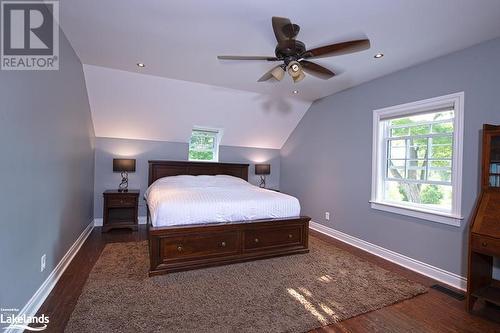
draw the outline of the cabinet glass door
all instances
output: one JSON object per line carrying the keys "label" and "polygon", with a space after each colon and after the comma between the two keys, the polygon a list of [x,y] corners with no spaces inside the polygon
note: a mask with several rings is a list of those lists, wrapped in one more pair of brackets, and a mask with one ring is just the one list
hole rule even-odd
{"label": "cabinet glass door", "polygon": [[500,136],[491,136],[490,154],[489,177],[489,183],[490,187],[500,187]]}

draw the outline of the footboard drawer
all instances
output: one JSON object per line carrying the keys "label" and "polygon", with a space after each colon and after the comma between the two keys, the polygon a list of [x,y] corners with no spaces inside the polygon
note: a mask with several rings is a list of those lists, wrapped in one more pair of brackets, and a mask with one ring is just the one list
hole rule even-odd
{"label": "footboard drawer", "polygon": [[150,258],[150,276],[167,273],[261,259],[294,254],[303,254],[308,252],[308,226],[310,218],[301,215],[301,217],[264,220],[257,220],[251,223],[243,222],[227,224],[163,227],[156,227],[148,226]]}
{"label": "footboard drawer", "polygon": [[244,250],[247,251],[258,250],[291,246],[296,245],[301,245],[303,242],[303,227],[297,224],[296,226],[284,227],[283,226],[251,229],[244,231]]}
{"label": "footboard drawer", "polygon": [[164,237],[160,239],[160,251],[164,262],[171,262],[169,261],[196,259],[226,255],[233,253],[238,253],[239,249],[239,240],[238,231],[233,232],[215,233],[209,233],[189,234],[171,237]]}

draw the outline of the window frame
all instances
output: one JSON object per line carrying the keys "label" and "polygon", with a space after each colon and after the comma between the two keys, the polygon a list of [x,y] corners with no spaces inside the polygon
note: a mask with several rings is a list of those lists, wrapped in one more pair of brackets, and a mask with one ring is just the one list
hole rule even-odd
{"label": "window frame", "polygon": [[[219,129],[202,127],[194,126],[191,132],[191,135],[188,142],[188,161],[199,162],[208,162],[206,163],[215,162],[215,163],[219,162],[219,147],[221,140],[223,130]],[[192,137],[194,132],[207,132],[214,133],[215,135],[215,139],[213,153],[213,159],[209,160],[193,159],[190,158],[190,146]]]}
{"label": "window frame", "polygon": [[[414,102],[373,110],[372,182],[371,198],[370,203],[372,209],[380,210],[418,218],[425,220],[456,226],[460,226],[463,219],[462,212],[462,185],[464,113],[464,92],[451,94]],[[453,137],[453,148],[451,183],[453,190],[451,211],[431,209],[417,204],[402,204],[385,201],[383,197],[383,190],[386,176],[387,158],[388,149],[385,145],[385,120],[424,113],[435,112],[441,109],[450,107],[454,108],[454,115],[453,124],[454,128]]]}

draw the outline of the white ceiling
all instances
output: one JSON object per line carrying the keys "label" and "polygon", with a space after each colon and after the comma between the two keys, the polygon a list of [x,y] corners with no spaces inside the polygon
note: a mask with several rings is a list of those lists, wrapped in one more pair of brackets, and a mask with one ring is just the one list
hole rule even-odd
{"label": "white ceiling", "polygon": [[[225,127],[224,144],[279,148],[293,130],[311,102],[317,99],[412,65],[500,36],[500,0],[306,0],[298,1],[258,0],[246,1],[224,0],[105,0],[63,0],[61,4],[61,22],[62,28],[84,64],[122,70],[114,71],[92,66],[84,66],[96,133],[100,136],[186,141],[193,125]],[[280,83],[256,83],[257,79],[277,63],[261,61],[218,61],[216,55],[273,55],[276,43],[271,24],[271,16],[286,16],[302,27],[298,37],[309,48],[366,36],[371,40],[372,48],[360,53],[316,60],[321,64],[341,74],[326,82],[308,75],[301,83],[293,84],[288,76]],[[386,56],[379,60],[372,57],[382,51]],[[146,63],[146,68],[140,69],[135,65],[139,62]],[[294,89],[300,90],[298,95],[291,94]]]}
{"label": "white ceiling", "polygon": [[297,99],[274,97],[267,95],[184,81],[170,79],[89,65],[83,65],[96,136],[103,137],[155,140],[177,142],[188,142],[193,126],[223,129],[222,145],[280,149],[291,132],[296,126],[309,107],[311,103]]}
{"label": "white ceiling", "polygon": [[[290,96],[292,89],[299,88],[299,97],[311,101],[411,65],[500,36],[500,0],[310,0],[295,1],[261,0],[244,1],[226,0],[105,0],[63,0],[61,4],[61,24],[83,63],[137,72],[136,62],[144,62],[147,66],[142,72],[165,77],[281,96]],[[267,62],[220,61],[215,58],[218,54],[251,55],[273,55],[276,43],[271,24],[271,16],[286,16],[302,27],[298,37],[309,48],[366,35],[372,42],[372,49],[360,53],[319,60],[316,62],[343,73],[327,82],[310,76],[295,86],[289,78],[281,83],[256,83],[257,79],[275,64]],[[379,61],[372,57],[376,52],[383,52],[386,56]]]}

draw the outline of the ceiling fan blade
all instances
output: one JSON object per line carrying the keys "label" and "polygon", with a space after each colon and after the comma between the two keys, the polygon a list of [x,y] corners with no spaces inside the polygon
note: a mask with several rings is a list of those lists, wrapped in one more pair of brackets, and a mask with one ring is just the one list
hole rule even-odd
{"label": "ceiling fan blade", "polygon": [[369,39],[364,39],[362,40],[356,40],[345,42],[328,45],[312,49],[305,52],[302,56],[304,58],[319,58],[335,56],[347,54],[362,51],[370,48],[370,43]]}
{"label": "ceiling fan blade", "polygon": [[298,33],[301,28],[297,25],[291,23],[290,19],[282,17],[272,17],[272,24],[274,33],[279,44],[280,43],[290,39],[294,39]]}
{"label": "ceiling fan blade", "polygon": [[325,80],[332,78],[336,74],[324,67],[312,62],[305,60],[299,61],[300,65],[301,64],[303,70],[309,74]]}
{"label": "ceiling fan blade", "polygon": [[223,60],[260,60],[271,61],[275,61],[279,60],[275,57],[261,56],[217,56],[218,59]]}
{"label": "ceiling fan blade", "polygon": [[[272,78],[274,78],[279,81],[282,79],[283,79],[285,73],[283,69],[282,70],[281,65],[279,65],[274,67],[267,72],[260,78],[259,78],[258,82],[262,82],[270,80]],[[277,70],[280,69],[280,71]]]}

